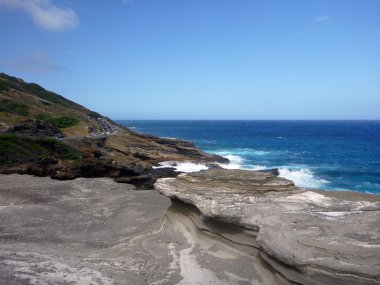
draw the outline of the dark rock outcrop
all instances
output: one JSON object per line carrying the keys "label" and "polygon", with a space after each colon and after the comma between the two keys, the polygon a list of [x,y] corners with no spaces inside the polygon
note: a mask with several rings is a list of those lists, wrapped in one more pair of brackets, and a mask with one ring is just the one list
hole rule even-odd
{"label": "dark rock outcrop", "polygon": [[[313,191],[301,191],[291,181],[277,177],[272,174],[258,171],[228,170],[211,170],[198,173],[180,175],[176,178],[164,178],[157,181],[154,187],[162,194],[173,199],[173,203],[180,207],[178,200],[195,206],[200,211],[194,222],[200,230],[207,231],[239,246],[244,245],[259,249],[261,259],[289,281],[301,284],[325,285],[330,284],[380,284],[380,218],[380,197],[377,202],[367,200],[365,195],[357,201],[333,198]],[[228,231],[226,227],[209,227],[205,220],[223,222],[241,228],[235,233]]]}
{"label": "dark rock outcrop", "polygon": [[269,173],[273,174],[275,176],[279,176],[280,173],[279,172],[278,168],[273,168],[275,169],[269,169],[257,170],[261,172]]}
{"label": "dark rock outcrop", "polygon": [[[168,177],[174,177],[179,174],[173,169],[159,170],[151,167],[162,161],[172,160],[179,161],[190,161],[209,164],[214,164],[219,161],[224,162],[229,161],[222,157],[205,153],[199,150],[190,142],[173,139],[167,139],[143,135],[132,132],[127,129],[121,128],[117,134],[106,137],[77,137],[69,138],[59,141],[51,137],[62,137],[60,130],[41,121],[35,120],[28,120],[10,128],[3,140],[8,140],[9,147],[0,144],[0,173],[9,173],[31,174],[39,176],[49,176],[53,178],[62,180],[80,177],[111,177],[122,183],[130,183],[141,189],[152,189],[157,178]],[[72,155],[62,155],[63,151],[72,153]]]}
{"label": "dark rock outcrop", "polygon": [[40,120],[28,119],[9,128],[5,133],[20,135],[35,136],[52,137],[59,138],[63,138],[64,136],[62,132],[57,128]]}

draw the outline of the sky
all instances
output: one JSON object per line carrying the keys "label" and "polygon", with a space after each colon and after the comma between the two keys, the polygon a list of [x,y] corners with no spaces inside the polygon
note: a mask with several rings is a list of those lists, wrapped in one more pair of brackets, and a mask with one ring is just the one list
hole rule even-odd
{"label": "sky", "polygon": [[113,119],[380,119],[380,0],[90,0],[0,0],[0,71],[40,85]]}

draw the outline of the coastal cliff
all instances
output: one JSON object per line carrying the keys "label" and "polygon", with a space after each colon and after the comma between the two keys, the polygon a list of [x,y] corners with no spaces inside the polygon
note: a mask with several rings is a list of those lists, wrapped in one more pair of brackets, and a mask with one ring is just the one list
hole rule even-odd
{"label": "coastal cliff", "polygon": [[176,178],[165,178],[157,180],[155,187],[162,194],[171,198],[174,205],[191,216],[195,227],[200,231],[204,231],[238,247],[250,247],[258,250],[260,259],[290,282],[301,284],[380,284],[380,235],[378,230],[380,226],[380,205],[378,197],[372,195],[373,201],[364,195],[354,200],[330,197],[313,191],[304,191],[294,186],[293,182],[275,176],[269,172],[234,170],[210,170],[197,173],[180,175]]}
{"label": "coastal cliff", "polygon": [[27,83],[21,79],[4,74],[0,74],[0,173],[8,174],[13,173],[47,176],[62,180],[80,177],[111,177],[120,182],[133,184],[139,188],[150,189],[157,178],[166,177],[172,177],[178,174],[173,168],[157,169],[152,167],[163,161],[189,161],[206,163],[221,162],[229,161],[221,156],[207,154],[196,148],[191,142],[175,139],[166,139],[137,133],[103,116],[42,87],[34,83]]}
{"label": "coastal cliff", "polygon": [[[39,86],[4,74],[0,74],[0,231],[0,284],[188,284],[308,284],[313,285],[338,284],[380,284],[380,196],[342,192],[306,191],[296,187],[292,181],[278,177],[278,171],[253,171],[220,169],[220,163],[228,163],[228,159],[200,151],[191,142],[140,134],[122,126],[103,116]],[[212,170],[182,175],[171,166],[183,161],[204,164]],[[153,189],[153,184],[157,191],[133,191],[137,189]]]}

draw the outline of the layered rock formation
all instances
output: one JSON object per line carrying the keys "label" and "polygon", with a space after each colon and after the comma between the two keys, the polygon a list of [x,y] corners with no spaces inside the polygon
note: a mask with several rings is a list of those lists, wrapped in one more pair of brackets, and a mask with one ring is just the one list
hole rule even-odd
{"label": "layered rock formation", "polygon": [[[174,284],[190,285],[194,284],[237,285],[253,284],[257,285],[280,284],[290,284],[286,280],[266,265],[260,263],[259,251],[251,247],[238,247],[204,231],[199,231],[193,224],[198,214],[194,208],[169,204],[170,200],[154,190],[148,191],[135,191],[133,185],[117,183],[110,178],[80,178],[72,180],[61,181],[48,178],[14,174],[8,175],[0,175],[0,285],[53,284],[117,285]],[[239,233],[239,228],[210,220],[206,226],[220,227],[232,233]]]}
{"label": "layered rock formation", "polygon": [[[291,181],[277,177],[270,173],[239,170],[221,170],[217,169],[191,174],[182,174],[175,178],[165,178],[157,180],[155,187],[159,192],[172,199],[173,204],[194,216],[194,225],[201,231],[206,231],[221,238],[227,243],[233,242],[237,247],[244,246],[257,249],[261,260],[289,281],[301,284],[380,284],[380,198],[376,196],[357,195],[355,199],[340,199],[312,191],[304,191],[297,188]],[[183,202],[197,207],[191,209]],[[216,223],[225,223],[224,226],[215,226]]]}

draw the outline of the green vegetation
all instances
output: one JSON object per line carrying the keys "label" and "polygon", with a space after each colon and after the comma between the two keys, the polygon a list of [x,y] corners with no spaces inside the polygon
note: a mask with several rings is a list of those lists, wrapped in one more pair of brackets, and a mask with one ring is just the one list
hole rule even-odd
{"label": "green vegetation", "polygon": [[28,106],[24,104],[20,103],[10,100],[4,100],[0,101],[0,111],[5,111],[17,114],[23,116],[27,116],[28,114]]}
{"label": "green vegetation", "polygon": [[0,92],[3,91],[8,91],[10,89],[9,86],[6,81],[2,80],[0,80]]}
{"label": "green vegetation", "polygon": [[10,134],[0,134],[0,165],[9,165],[28,162],[41,162],[42,160],[47,161],[56,159],[69,160],[80,160],[81,156],[80,152],[65,143],[52,138],[42,137],[35,137],[21,136]]}
{"label": "green vegetation", "polygon": [[46,115],[48,114],[38,114],[36,117],[36,118],[52,125],[55,127],[60,128],[65,128],[69,127],[74,126],[80,122],[78,119],[72,117],[64,116],[57,116],[57,117]]}

